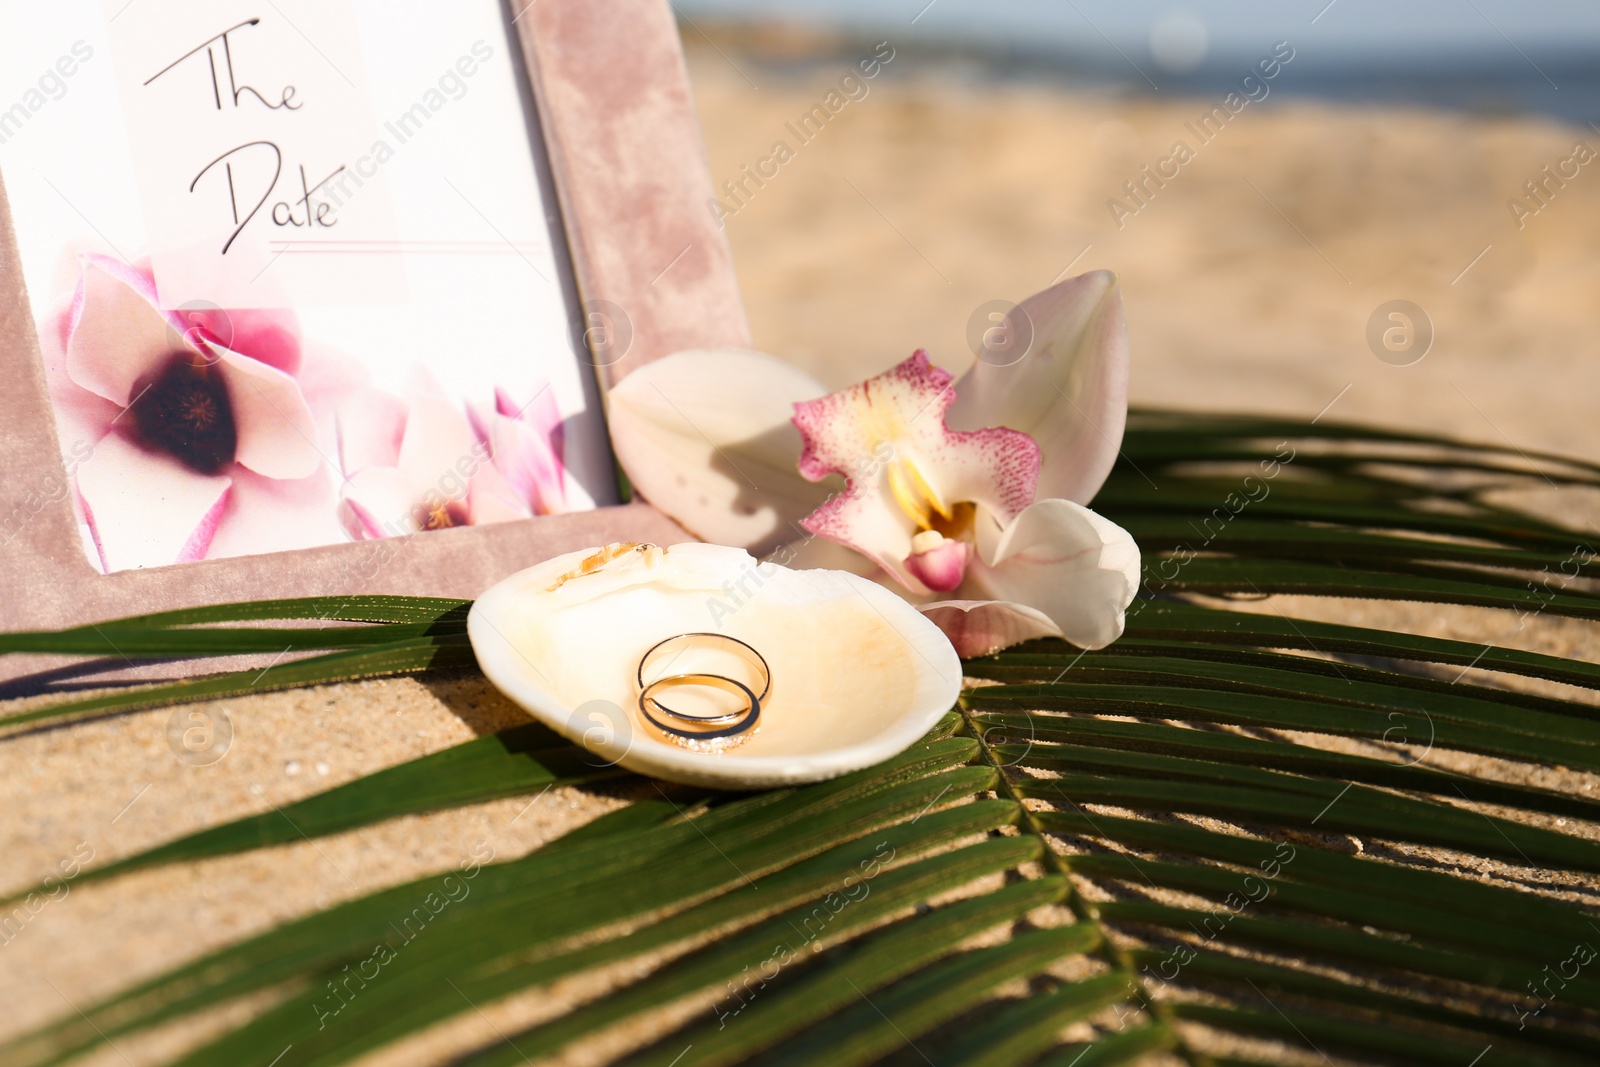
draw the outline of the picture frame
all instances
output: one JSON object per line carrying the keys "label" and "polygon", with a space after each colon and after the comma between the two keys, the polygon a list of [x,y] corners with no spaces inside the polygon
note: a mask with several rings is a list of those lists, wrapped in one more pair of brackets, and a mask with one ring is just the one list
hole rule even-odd
{"label": "picture frame", "polygon": [[[573,326],[598,375],[600,394],[634,368],[681,348],[748,346],[748,331],[725,236],[705,207],[713,192],[675,21],[667,0],[507,0],[502,5],[509,43],[525,74],[534,128],[525,132],[546,165],[570,272]],[[586,511],[287,551],[100,573],[84,555],[52,414],[33,307],[22,280],[16,235],[0,172],[0,367],[14,390],[0,438],[0,526],[6,526],[0,593],[11,607],[5,630],[77,626],[112,617],[249,599],[389,593],[471,598],[508,573],[566,551],[616,541],[678,542],[690,536],[647,504],[636,502]],[[14,657],[5,664],[8,680],[38,669],[42,662]]]}

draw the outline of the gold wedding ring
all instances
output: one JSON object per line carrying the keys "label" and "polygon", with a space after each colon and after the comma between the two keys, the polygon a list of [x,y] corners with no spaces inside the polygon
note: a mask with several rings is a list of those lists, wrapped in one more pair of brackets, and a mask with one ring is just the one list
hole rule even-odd
{"label": "gold wedding ring", "polygon": [[[757,729],[763,700],[770,694],[772,681],[770,667],[758,651],[744,641],[718,633],[692,632],[672,636],[653,645],[640,659],[635,677],[641,691],[637,702],[642,717],[677,743],[699,748],[698,742],[714,742],[713,747],[721,747]],[[743,699],[744,707],[735,711],[712,714],[696,714],[662,701],[662,695],[671,689],[690,687],[717,689]],[[705,665],[704,650],[708,647],[719,647],[755,676],[749,684]],[[687,669],[645,680],[652,667],[663,666],[669,670],[685,653],[692,653]]]}
{"label": "gold wedding ring", "polygon": [[[743,684],[718,674],[700,673],[669,675],[651,682],[641,693],[638,706],[647,721],[669,735],[690,740],[711,740],[736,736],[754,729],[760,714],[760,701],[756,694]],[[720,715],[704,716],[686,713],[663,704],[655,694],[658,689],[670,686],[692,686],[719,688],[743,697],[746,705],[743,710]],[[677,722],[669,722],[657,717],[651,710],[661,713]],[[691,729],[676,723],[694,724]]]}

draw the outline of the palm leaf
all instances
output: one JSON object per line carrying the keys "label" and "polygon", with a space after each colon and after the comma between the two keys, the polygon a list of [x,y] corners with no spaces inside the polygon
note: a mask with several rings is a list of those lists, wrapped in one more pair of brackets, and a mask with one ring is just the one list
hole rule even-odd
{"label": "palm leaf", "polygon": [[[624,1061],[638,1065],[915,1062],[1076,1067],[1170,1057],[1192,1064],[1293,1063],[1319,1054],[1368,1063],[1581,1064],[1600,1059],[1600,919],[1593,913],[1600,798],[1534,783],[1536,766],[1600,772],[1600,666],[1562,657],[1241,610],[1220,599],[1275,593],[1420,601],[1589,619],[1600,617],[1599,568],[1582,535],[1506,502],[1509,490],[1600,486],[1600,467],[1578,461],[1348,426],[1150,411],[1132,416],[1121,462],[1096,505],[1132,530],[1146,556],[1146,588],[1122,641],[1098,653],[1041,641],[966,664],[975,683],[932,736],[886,765],[818,785],[739,797],[663,789],[519,859],[418,879],[280,926],[126,990],[1,1047],[5,1063],[57,1064],[101,1043],[257,995],[255,1015],[192,1048],[183,1064],[341,1064],[496,1001],[590,974],[613,977],[574,1009],[465,1051],[461,1063],[534,1063],[604,1035],[635,1033]],[[0,720],[11,727],[182,700],[468,663],[459,603],[392,597],[268,602],[120,620],[58,633],[0,636],[0,650],[131,656],[285,655],[288,663],[42,706]],[[392,768],[265,815],[215,827],[89,873],[88,878],[277,844],[409,814],[616,775],[536,727],[520,727]]]}

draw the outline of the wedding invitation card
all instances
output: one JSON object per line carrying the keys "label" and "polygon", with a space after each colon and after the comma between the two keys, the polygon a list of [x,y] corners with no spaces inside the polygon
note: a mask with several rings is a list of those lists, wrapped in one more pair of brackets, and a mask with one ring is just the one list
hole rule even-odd
{"label": "wedding invitation card", "polygon": [[442,8],[415,0],[105,0],[104,4],[25,8],[10,15],[0,46],[0,166],[40,344],[62,456],[86,553],[105,572],[261,553],[588,509],[615,502],[613,467],[537,123],[509,12],[494,0],[468,0]]}

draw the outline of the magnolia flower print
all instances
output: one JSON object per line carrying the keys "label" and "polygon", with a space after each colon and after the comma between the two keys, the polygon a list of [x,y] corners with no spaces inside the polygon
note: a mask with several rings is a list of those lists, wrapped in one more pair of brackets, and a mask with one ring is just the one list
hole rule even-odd
{"label": "magnolia flower print", "polygon": [[459,526],[488,524],[566,511],[564,454],[559,410],[549,388],[540,389],[533,402],[518,407],[505,389],[496,389],[494,407],[467,406],[465,411],[445,399],[443,390],[428,372],[418,367],[399,398],[372,389],[350,399],[340,411],[338,421],[341,463],[346,479],[340,506],[341,521],[350,538],[367,539]]}
{"label": "magnolia flower print", "polygon": [[519,404],[510,388],[495,388],[488,403],[456,403],[420,364],[399,396],[372,387],[358,363],[305,341],[293,312],[283,310],[166,309],[149,265],[87,254],[75,292],[41,326],[41,346],[63,454],[69,458],[74,505],[91,559],[108,571],[296,548],[559,513],[568,509],[562,416],[554,392],[546,385]]}
{"label": "magnolia flower print", "polygon": [[148,266],[92,255],[83,257],[81,278],[72,299],[42,325],[41,342],[63,450],[88,457],[76,465],[75,505],[97,562],[105,570],[161,565],[224,555],[295,548],[336,539],[334,476],[319,451],[317,410],[329,408],[339,393],[339,372],[306,357],[293,314],[282,311],[165,311]]}

